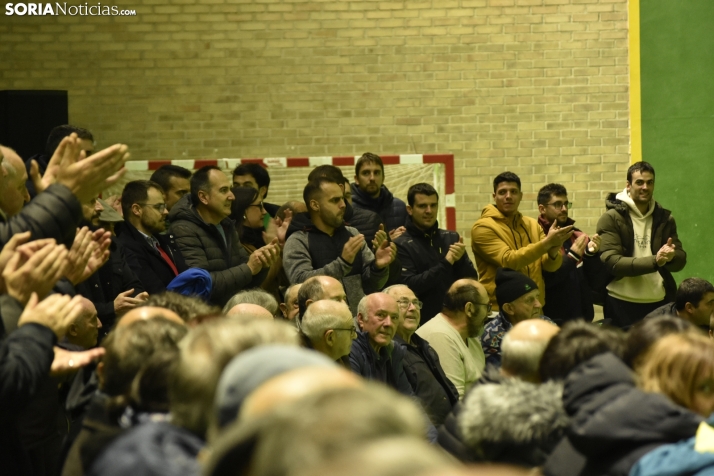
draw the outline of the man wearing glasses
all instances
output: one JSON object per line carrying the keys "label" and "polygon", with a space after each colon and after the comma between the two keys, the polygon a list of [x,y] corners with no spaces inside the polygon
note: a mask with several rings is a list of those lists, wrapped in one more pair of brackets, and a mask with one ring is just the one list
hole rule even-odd
{"label": "man wearing glasses", "polygon": [[385,293],[395,298],[399,307],[400,318],[394,339],[395,344],[400,346],[405,353],[403,364],[407,378],[415,394],[420,401],[434,427],[443,424],[447,416],[459,399],[459,395],[455,387],[445,374],[439,361],[439,356],[426,340],[415,334],[420,322],[420,314],[423,304],[406,285],[395,285],[384,289]]}
{"label": "man wearing glasses", "polygon": [[485,287],[474,279],[462,279],[454,282],[445,295],[442,312],[418,329],[416,334],[427,341],[439,356],[440,363],[446,375],[455,387],[461,399],[471,385],[480,377],[485,366],[485,356],[479,338],[483,334],[485,320],[491,308]]}
{"label": "man wearing glasses", "polygon": [[124,188],[121,201],[123,214],[125,220],[120,233],[116,240],[123,248],[129,266],[143,284],[145,290],[152,294],[164,292],[168,284],[180,273],[188,269],[181,253],[175,244],[173,234],[163,234],[166,228],[166,218],[168,214],[162,189],[156,182],[140,180],[129,182]]}
{"label": "man wearing glasses", "polygon": [[307,308],[300,325],[301,332],[308,338],[313,349],[326,355],[332,360],[342,364],[341,359],[350,354],[352,342],[357,336],[357,328],[348,306],[344,302],[325,299],[314,302]]}
{"label": "man wearing glasses", "polygon": [[[600,237],[596,234],[590,237],[577,228],[573,228],[573,235],[561,245],[562,266],[554,272],[543,270],[543,277],[549,299],[543,309],[546,315],[559,325],[569,320],[583,319],[590,323],[594,317],[593,301],[594,302],[593,290],[601,287],[597,284],[604,279],[606,274],[598,255],[600,244]],[[537,197],[539,214],[538,222],[547,236],[553,223],[560,228],[574,226],[574,220],[569,217],[569,209],[573,206],[568,200],[567,190],[562,184],[551,183],[541,188]],[[598,299],[597,303],[602,304],[602,299]]]}

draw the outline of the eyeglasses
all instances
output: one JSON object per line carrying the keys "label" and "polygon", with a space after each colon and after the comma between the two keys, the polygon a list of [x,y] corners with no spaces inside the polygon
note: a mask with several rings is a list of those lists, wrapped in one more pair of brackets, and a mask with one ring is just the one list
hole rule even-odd
{"label": "eyeglasses", "polygon": [[487,314],[490,314],[492,310],[492,305],[489,301],[489,303],[473,303],[474,305],[479,306],[486,306],[487,312]]}
{"label": "eyeglasses", "polygon": [[348,328],[332,328],[333,331],[350,331],[350,333],[352,336],[356,336],[357,334],[357,329],[355,325],[352,326]]}
{"label": "eyeglasses", "polygon": [[571,203],[567,201],[564,202],[560,201],[550,203],[546,205],[552,206],[556,209],[561,210],[564,206],[566,209],[570,209],[572,207],[572,203]]}
{"label": "eyeglasses", "polygon": [[159,213],[163,213],[166,209],[166,204],[164,203],[150,204],[143,203],[145,204],[139,204],[142,206],[147,206],[153,208],[159,212]]}
{"label": "eyeglasses", "polygon": [[422,302],[418,300],[410,300],[406,298],[402,298],[402,299],[397,300],[399,307],[406,309],[408,308],[410,304],[414,305],[415,308],[419,310],[423,308],[423,302]]}

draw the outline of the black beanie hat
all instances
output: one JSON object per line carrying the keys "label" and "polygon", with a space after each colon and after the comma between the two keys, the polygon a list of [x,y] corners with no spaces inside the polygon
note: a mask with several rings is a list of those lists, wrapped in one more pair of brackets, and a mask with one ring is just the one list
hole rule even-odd
{"label": "black beanie hat", "polygon": [[538,288],[537,284],[527,276],[510,268],[498,268],[496,276],[496,297],[499,307],[514,301],[523,295],[533,290]]}

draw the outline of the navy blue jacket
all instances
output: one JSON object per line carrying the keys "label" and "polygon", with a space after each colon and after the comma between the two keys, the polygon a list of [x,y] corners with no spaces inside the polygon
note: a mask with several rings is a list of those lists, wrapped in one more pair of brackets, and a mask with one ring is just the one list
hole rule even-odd
{"label": "navy blue jacket", "polygon": [[368,332],[359,332],[357,339],[353,341],[349,357],[352,370],[366,379],[379,381],[386,384],[405,395],[414,397],[414,393],[405,373],[403,365],[405,354],[400,345],[393,345],[391,349],[386,346],[381,348],[378,355],[370,345]]}
{"label": "navy blue jacket", "polygon": [[375,199],[365,193],[353,182],[351,186],[353,204],[354,208],[366,210],[374,212],[378,214],[385,225],[386,231],[390,231],[404,225],[407,216],[406,206],[404,202],[398,198],[394,197],[392,193],[382,184],[379,197]]}

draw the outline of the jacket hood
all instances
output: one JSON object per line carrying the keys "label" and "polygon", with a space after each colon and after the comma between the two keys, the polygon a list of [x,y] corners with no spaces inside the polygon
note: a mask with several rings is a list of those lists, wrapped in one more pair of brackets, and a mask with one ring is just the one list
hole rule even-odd
{"label": "jacket hood", "polygon": [[626,204],[629,209],[630,213],[640,218],[645,218],[649,216],[653,213],[655,207],[654,206],[655,202],[654,198],[651,198],[648,208],[648,211],[643,215],[639,210],[627,191],[625,188],[623,191],[617,194],[615,198]]}
{"label": "jacket hood", "polygon": [[612,353],[598,355],[576,367],[566,379],[563,396],[564,409],[573,418],[568,433],[572,446],[587,457],[591,458],[621,450],[625,447],[639,446],[645,444],[672,442],[693,436],[703,417],[673,403],[664,395],[644,392],[636,388],[631,370]]}
{"label": "jacket hood", "polygon": [[372,210],[379,210],[390,205],[394,198],[392,193],[383,185],[381,187],[379,197],[374,198],[362,191],[356,183],[351,183],[350,186],[352,193],[353,202],[357,203],[363,207]]}
{"label": "jacket hood", "polygon": [[429,229],[425,231],[416,226],[413,222],[411,216],[408,215],[405,221],[405,227],[411,236],[414,237],[419,236],[419,237],[423,236],[428,238],[433,237],[434,234],[438,232],[438,220],[436,220],[434,224]]}
{"label": "jacket hood", "polygon": [[495,220],[500,221],[509,226],[514,227],[517,222],[521,219],[522,215],[520,212],[516,212],[511,218],[507,217],[500,212],[495,205],[489,204],[482,209],[481,218],[491,218]]}

